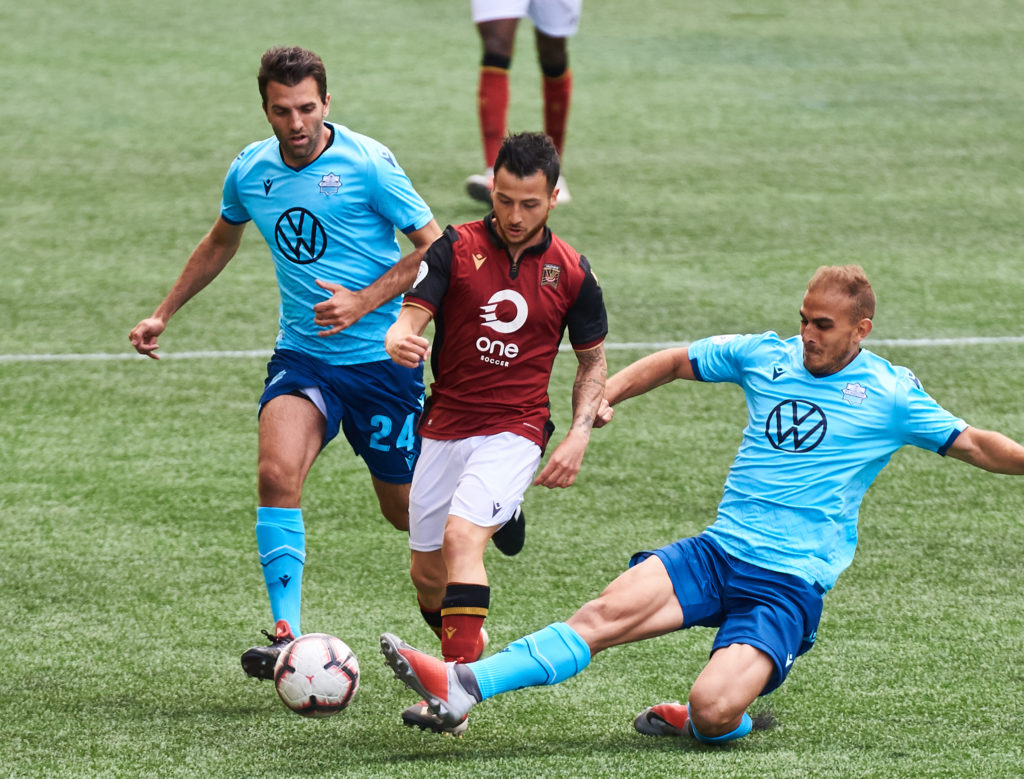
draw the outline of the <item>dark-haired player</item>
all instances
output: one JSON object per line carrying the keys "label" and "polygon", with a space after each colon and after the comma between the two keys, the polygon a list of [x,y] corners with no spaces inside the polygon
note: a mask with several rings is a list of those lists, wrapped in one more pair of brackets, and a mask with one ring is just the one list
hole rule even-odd
{"label": "dark-haired player", "polygon": [[[156,311],[133,328],[129,337],[136,350],[158,360],[157,339],[174,313],[211,282],[235,255],[247,222],[254,221],[270,248],[281,296],[278,338],[259,405],[257,546],[276,627],[269,646],[252,647],[241,658],[248,675],[270,679],[280,649],[300,633],[301,588],[305,554],[305,529],[300,500],[305,478],[322,448],[342,430],[356,454],[365,459],[383,515],[399,530],[407,530],[409,486],[420,443],[415,431],[423,397],[422,369],[396,365],[383,350],[383,336],[397,315],[401,296],[413,279],[423,252],[442,232],[389,149],[376,141],[326,120],[330,103],[324,64],[315,53],[296,47],[277,47],[263,54],[258,79],[263,111],[275,135],[246,147],[232,163],[225,178],[220,216],[190,256],[180,276]],[[395,229],[406,234],[415,249],[402,258]]]}
{"label": "dark-haired player", "polygon": [[[578,474],[603,392],[607,368],[603,345],[608,323],[600,287],[585,258],[546,228],[548,214],[555,207],[559,160],[550,138],[537,132],[507,137],[495,161],[493,212],[482,220],[450,228],[426,253],[414,286],[406,295],[398,320],[387,333],[387,351],[396,362],[411,369],[429,356],[435,378],[420,426],[424,446],[413,479],[410,501],[411,571],[422,613],[441,639],[442,653],[447,660],[475,660],[481,653],[485,639],[482,629],[491,598],[482,554],[493,534],[509,520],[531,482],[551,488],[571,486]],[[572,394],[573,419],[568,431],[534,480],[534,475],[551,432],[548,387],[554,359],[565,330],[579,362]],[[403,712],[405,723],[435,730],[464,731],[465,722],[444,728],[422,703]],[[433,349],[422,333],[432,318],[436,322]]]}

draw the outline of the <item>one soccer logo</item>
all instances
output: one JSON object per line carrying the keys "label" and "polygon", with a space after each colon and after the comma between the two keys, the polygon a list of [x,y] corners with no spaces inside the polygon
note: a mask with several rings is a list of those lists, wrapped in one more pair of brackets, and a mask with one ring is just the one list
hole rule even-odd
{"label": "one soccer logo", "polygon": [[[481,306],[482,326],[502,334],[514,333],[522,327],[528,317],[528,304],[524,297],[517,292],[505,289],[493,294],[485,305]],[[509,367],[511,361],[519,355],[519,345],[513,342],[507,342],[482,335],[474,342],[482,361],[501,367]]]}
{"label": "one soccer logo", "polygon": [[796,453],[810,451],[820,444],[824,437],[827,427],[827,421],[823,411],[817,405],[801,400],[787,400],[778,404],[767,417],[765,428],[765,435],[771,445],[778,450]]}
{"label": "one soccer logo", "polygon": [[282,214],[275,227],[275,242],[280,252],[290,261],[297,264],[307,264],[315,262],[324,255],[327,240],[325,230],[314,214],[303,208],[292,208]]}
{"label": "one soccer logo", "polygon": [[[500,333],[511,333],[516,331],[525,323],[528,313],[528,303],[522,295],[512,290],[502,290],[492,295],[487,304],[481,306],[482,325]],[[500,316],[508,312],[499,311],[499,304],[506,301],[514,307],[515,311],[514,316],[510,319]]]}

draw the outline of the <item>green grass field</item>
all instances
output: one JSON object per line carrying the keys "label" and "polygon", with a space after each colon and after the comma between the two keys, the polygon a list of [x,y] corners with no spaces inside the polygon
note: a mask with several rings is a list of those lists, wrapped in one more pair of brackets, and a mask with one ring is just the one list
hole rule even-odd
{"label": "green grass field", "polygon": [[[565,685],[504,695],[476,709],[465,739],[442,738],[401,727],[397,714],[412,698],[382,664],[376,638],[384,629],[431,648],[408,578],[406,541],[379,517],[364,467],[337,441],[312,471],[303,499],[309,537],[303,627],[339,634],[362,661],[362,685],[349,711],[326,721],[305,721],[283,709],[271,685],[244,678],[237,659],[270,620],[254,543],[256,403],[264,375],[264,357],[174,357],[188,352],[270,351],[276,331],[277,295],[267,251],[253,229],[226,273],[176,317],[162,340],[164,362],[129,359],[128,330],[157,304],[218,212],[223,172],[245,143],[269,135],[255,86],[258,57],[270,45],[293,42],[319,51],[327,63],[334,119],[389,144],[443,225],[479,217],[461,182],[481,166],[474,105],[478,49],[467,2],[349,0],[301,4],[44,0],[3,6],[0,232],[4,239],[0,316],[0,582],[5,623],[0,776],[390,776],[1019,777],[1024,773],[1024,565],[1024,483],[911,449],[898,453],[864,501],[859,556],[827,599],[817,644],[778,691],[754,704],[778,725],[721,750],[639,737],[630,719],[649,703],[682,698],[706,658],[712,633],[700,628],[609,651]],[[1020,244],[1024,194],[1024,3],[1017,0],[684,3],[654,0],[617,4],[588,2],[570,52],[577,79],[565,163],[575,202],[553,213],[552,228],[588,255],[606,290],[613,371],[664,343],[724,332],[795,331],[803,283],[820,263],[864,264],[879,295],[874,350],[914,369],[935,398],[971,423],[1024,440],[1024,258]],[[490,553],[493,648],[568,615],[621,571],[630,553],[697,533],[710,522],[745,418],[741,394],[734,388],[679,384],[622,405],[612,426],[595,434],[578,486],[565,492],[530,491],[527,547],[516,559]],[[513,69],[511,129],[539,129],[541,100],[529,26],[523,25]],[[561,357],[551,387],[556,422],[565,430],[575,360]]]}

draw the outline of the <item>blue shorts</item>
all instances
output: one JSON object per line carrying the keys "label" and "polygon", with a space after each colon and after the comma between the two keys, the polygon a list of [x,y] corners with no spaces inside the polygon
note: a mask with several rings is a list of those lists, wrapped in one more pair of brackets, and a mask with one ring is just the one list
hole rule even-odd
{"label": "blue shorts", "polygon": [[764,652],[772,659],[775,669],[761,695],[767,694],[783,683],[796,657],[812,649],[822,610],[824,589],[811,584],[796,576],[772,571],[740,560],[725,553],[719,545],[705,535],[684,539],[656,550],[636,553],[630,561],[630,567],[655,554],[666,566],[685,619],[682,628],[697,626],[718,627],[712,651],[734,644],[748,644]]}
{"label": "blue shorts", "polygon": [[303,390],[314,388],[319,390],[326,419],[326,429],[321,448],[330,442],[341,428],[355,453],[363,458],[370,472],[381,481],[400,484],[411,483],[413,469],[420,450],[420,438],[416,432],[424,398],[423,368],[409,369],[388,360],[353,365],[333,366],[311,356],[291,350],[276,350],[270,361],[264,391],[260,399],[260,409],[273,398],[288,394],[303,394]]}

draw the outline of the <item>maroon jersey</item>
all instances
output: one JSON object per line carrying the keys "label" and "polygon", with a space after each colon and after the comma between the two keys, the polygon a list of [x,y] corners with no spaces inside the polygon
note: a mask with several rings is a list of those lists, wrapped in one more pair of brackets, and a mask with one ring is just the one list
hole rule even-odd
{"label": "maroon jersey", "polygon": [[600,288],[586,259],[545,227],[543,241],[525,250],[516,265],[488,218],[448,229],[426,252],[416,283],[405,296],[404,305],[419,305],[434,316],[435,330],[431,361],[434,378],[429,402],[421,420],[420,433],[428,439],[454,439],[512,431],[544,447],[548,438],[550,413],[547,390],[553,363],[566,328],[573,348],[582,351],[600,346],[607,333],[607,317]]}

